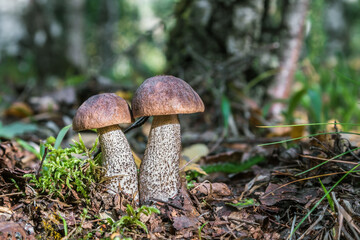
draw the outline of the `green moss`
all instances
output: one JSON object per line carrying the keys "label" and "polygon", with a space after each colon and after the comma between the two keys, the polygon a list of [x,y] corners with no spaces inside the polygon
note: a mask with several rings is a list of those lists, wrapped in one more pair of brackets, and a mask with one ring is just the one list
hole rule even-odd
{"label": "green moss", "polygon": [[44,160],[39,176],[32,174],[26,174],[25,177],[30,177],[30,182],[35,184],[36,188],[40,189],[42,193],[45,193],[54,197],[59,197],[64,200],[69,196],[74,195],[73,190],[77,193],[79,198],[84,198],[87,202],[89,199],[90,187],[92,183],[96,182],[100,179],[101,167],[99,166],[100,154],[94,159],[92,155],[96,150],[97,142],[99,141],[96,141],[91,149],[86,148],[79,133],[79,142],[74,141],[74,144],[67,148],[56,148],[47,142],[45,145],[48,153]]}

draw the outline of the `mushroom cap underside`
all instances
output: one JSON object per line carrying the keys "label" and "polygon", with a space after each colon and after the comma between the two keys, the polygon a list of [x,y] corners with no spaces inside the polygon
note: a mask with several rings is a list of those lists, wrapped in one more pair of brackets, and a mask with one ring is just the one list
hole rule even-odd
{"label": "mushroom cap underside", "polygon": [[135,118],[145,116],[165,115],[180,114],[186,114],[200,112],[204,112],[204,106],[203,102],[197,93],[193,90],[191,86],[182,79],[167,75],[163,75],[146,79],[137,90],[132,101],[132,109]]}
{"label": "mushroom cap underside", "polygon": [[127,103],[124,99],[113,93],[103,93],[101,94],[95,95],[86,100],[78,109],[73,120],[73,128],[75,131],[79,131],[91,129],[96,129],[118,124],[125,123],[129,123],[133,122],[133,118],[129,107]]}

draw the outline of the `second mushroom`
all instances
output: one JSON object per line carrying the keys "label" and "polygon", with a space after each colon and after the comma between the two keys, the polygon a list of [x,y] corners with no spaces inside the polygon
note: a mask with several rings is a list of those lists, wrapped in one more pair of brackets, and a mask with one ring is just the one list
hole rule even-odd
{"label": "second mushroom", "polygon": [[77,111],[73,121],[73,128],[75,131],[79,131],[91,129],[97,129],[98,134],[103,156],[102,157],[102,163],[105,170],[105,177],[111,178],[107,187],[111,193],[117,193],[120,189],[125,193],[135,197],[135,200],[138,199],[138,190],[137,171],[134,159],[129,145],[124,134],[118,124],[125,123],[131,123],[133,119],[128,105],[125,100],[113,93],[103,93],[91,97],[82,104]]}
{"label": "second mushroom", "polygon": [[135,118],[145,116],[154,116],[143,160],[140,167],[139,182],[140,203],[147,203],[152,200],[158,200],[166,201],[176,195],[180,187],[179,164],[181,149],[181,137],[180,124],[178,118],[178,114],[186,114],[204,111],[204,105],[198,94],[194,91],[190,85],[181,79],[171,76],[158,76],[146,79],[137,90],[132,101],[132,105],[133,113]]}

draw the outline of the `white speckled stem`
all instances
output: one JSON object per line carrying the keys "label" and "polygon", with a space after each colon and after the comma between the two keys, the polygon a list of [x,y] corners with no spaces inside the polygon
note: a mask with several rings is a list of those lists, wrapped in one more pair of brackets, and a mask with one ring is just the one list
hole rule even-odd
{"label": "white speckled stem", "polygon": [[143,204],[148,202],[152,198],[168,201],[168,199],[174,197],[177,193],[180,186],[179,167],[179,163],[181,147],[181,134],[179,121],[177,115],[169,115],[165,116],[155,116],[152,125],[149,136],[148,141],[143,160],[140,167],[139,185],[140,197],[140,202]]}
{"label": "white speckled stem", "polygon": [[113,178],[109,181],[108,188],[113,192],[118,192],[120,187],[123,192],[132,196],[136,195],[135,200],[139,199],[138,198],[138,190],[137,171],[135,163],[130,147],[126,138],[124,134],[118,125],[114,125],[112,126],[98,129],[99,138],[101,146],[103,159],[102,162],[104,168],[106,172],[105,177],[120,176]]}

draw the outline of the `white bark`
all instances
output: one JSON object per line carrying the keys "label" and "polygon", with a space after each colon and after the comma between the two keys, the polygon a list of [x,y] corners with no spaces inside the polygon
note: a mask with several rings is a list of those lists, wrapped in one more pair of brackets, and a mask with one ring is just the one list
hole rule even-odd
{"label": "white bark", "polygon": [[[282,43],[281,62],[279,71],[271,87],[269,88],[268,93],[275,99],[286,101],[290,96],[293,83],[293,79],[301,49],[303,40],[303,35],[306,17],[308,10],[309,0],[294,0],[289,2],[289,6],[284,17],[285,17],[284,24],[288,35],[285,38]],[[270,109],[270,114],[276,118],[281,119],[281,115],[287,105],[281,102],[275,102]]]}
{"label": "white bark", "polygon": [[85,45],[84,36],[85,24],[84,20],[85,18],[84,14],[85,0],[67,0],[67,43],[67,49],[66,54],[69,61],[81,70],[84,70],[86,66],[86,60]]}

